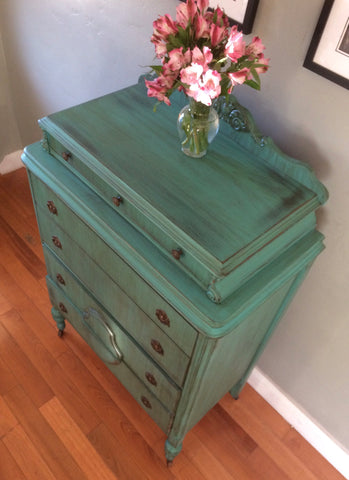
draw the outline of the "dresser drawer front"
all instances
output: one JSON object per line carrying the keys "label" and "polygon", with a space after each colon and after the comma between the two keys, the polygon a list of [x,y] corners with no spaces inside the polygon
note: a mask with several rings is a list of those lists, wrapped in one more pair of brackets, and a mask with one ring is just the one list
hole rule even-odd
{"label": "dresser drawer front", "polygon": [[[54,233],[45,226],[50,218],[59,227],[69,234],[69,244],[71,239],[82,245],[83,249],[116,284],[155,322],[187,355],[191,355],[197,336],[197,331],[158,294],[95,233],[66,206],[54,192],[34,176],[30,175],[32,188],[35,200],[41,234],[45,232],[48,244],[53,246],[52,239]],[[59,254],[71,255],[66,249]],[[39,221],[44,213],[45,221]],[[76,257],[72,256],[72,261],[77,262]],[[51,212],[53,207],[57,213]],[[49,201],[51,206],[51,211],[48,205]],[[64,262],[70,265],[72,263]]]}
{"label": "dresser drawer front", "polygon": [[[182,240],[182,235],[176,235],[177,241],[166,229],[162,228],[146,215],[146,211],[142,211],[134,205],[133,199],[128,195],[118,189],[113,187],[99,176],[83,161],[55,138],[48,134],[50,153],[72,170],[75,174],[101,197],[124,218],[145,235],[155,244],[174,262],[181,268],[183,268],[204,290],[209,285],[213,277],[221,274],[222,266],[218,261],[215,270],[213,265],[209,268],[191,252],[191,247],[187,246],[188,241]],[[178,249],[182,250],[183,254],[177,259],[174,257],[172,252]]]}
{"label": "dresser drawer front", "polygon": [[[92,301],[86,303],[87,308],[83,311],[76,306],[73,302],[48,276],[46,280],[51,302],[89,345],[127,389],[137,401],[149,414],[165,432],[175,409],[179,392],[170,385],[165,386],[166,379],[156,366],[138,350],[121,330],[116,327],[114,322],[100,309],[96,309]],[[107,330],[101,326],[101,320],[105,321],[113,330],[117,346],[122,355],[121,363],[111,343]],[[152,386],[145,378],[146,373],[153,376],[158,383],[157,387]],[[149,399],[151,407],[147,407],[142,398]],[[142,367],[144,374],[144,383],[138,375],[142,375]],[[139,365],[133,368],[138,360]],[[66,311],[62,313],[62,305]],[[160,392],[165,392],[167,387],[167,393],[163,394]],[[165,404],[166,400],[170,403]]]}

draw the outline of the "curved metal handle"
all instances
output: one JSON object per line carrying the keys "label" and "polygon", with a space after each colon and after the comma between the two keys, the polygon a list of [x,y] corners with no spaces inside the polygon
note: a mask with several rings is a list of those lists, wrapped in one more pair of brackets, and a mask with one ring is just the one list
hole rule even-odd
{"label": "curved metal handle", "polygon": [[110,343],[113,349],[116,356],[116,360],[112,363],[115,364],[120,364],[123,358],[123,355],[118,346],[115,337],[114,333],[108,324],[102,316],[96,311],[90,308],[82,314],[85,320],[90,317],[90,313],[94,318],[98,319],[103,326],[107,332],[109,337]]}

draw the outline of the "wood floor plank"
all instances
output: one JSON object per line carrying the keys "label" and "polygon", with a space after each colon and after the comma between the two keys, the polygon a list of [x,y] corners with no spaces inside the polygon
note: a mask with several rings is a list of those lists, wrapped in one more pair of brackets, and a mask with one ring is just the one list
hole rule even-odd
{"label": "wood floor plank", "polygon": [[88,480],[93,480],[115,480],[115,476],[79,428],[74,422],[63,407],[59,400],[55,397],[40,408],[41,412],[47,421],[85,474]]}
{"label": "wood floor plank", "polygon": [[18,420],[37,451],[43,457],[49,468],[57,479],[62,480],[86,480],[86,476],[75,461],[54,431],[21,387],[16,387],[3,396],[5,401]]}
{"label": "wood floor plank", "polygon": [[248,384],[246,384],[241,393],[239,399],[243,401],[245,405],[253,411],[258,412],[261,417],[266,421],[273,432],[281,439],[290,431],[291,427],[287,421],[277,413],[275,409],[269,404]]}
{"label": "wood floor plank", "polygon": [[270,428],[265,428],[258,412],[253,413],[246,407],[242,401],[232,401],[231,396],[228,394],[221,399],[220,403],[222,406],[256,442],[259,446],[274,462],[279,468],[289,476],[291,480],[317,480],[315,476],[283,443],[279,438],[275,436]]}
{"label": "wood floor plank", "polygon": [[46,269],[45,265],[42,259],[37,256],[15,230],[0,216],[0,224],[1,236],[0,238],[2,246],[2,254],[1,261],[6,261],[10,266],[12,257],[17,257],[30,274],[34,276],[34,278],[39,279],[45,275]]}
{"label": "wood floor plank", "polygon": [[[35,215],[34,208],[31,198],[28,199],[26,194],[22,191],[20,194],[20,201],[14,202],[13,200],[4,189],[0,187],[0,215],[13,231],[15,231],[30,249],[36,257],[42,261],[44,261],[43,253],[41,245],[41,241],[38,228],[36,222],[33,222],[33,215]],[[23,209],[23,204],[27,203],[31,202],[30,215],[28,215],[28,209]]]}
{"label": "wood floor plank", "polygon": [[8,300],[0,293],[0,314],[6,313],[8,311],[12,308],[12,306]]}
{"label": "wood floor plank", "polygon": [[88,438],[91,443],[109,467],[119,480],[154,480],[147,475],[142,468],[138,466],[130,455],[128,450],[125,446],[107,427],[104,423],[100,423],[93,431],[89,433]]}
{"label": "wood floor plank", "polygon": [[16,418],[12,413],[3,399],[1,395],[0,398],[0,438],[4,437],[7,433],[11,431],[18,423],[18,422]]}
{"label": "wood floor plank", "polygon": [[7,197],[11,199],[11,203],[19,205],[22,213],[23,217],[28,218],[32,214],[33,210],[33,202],[31,196],[27,173],[25,168],[22,168],[4,175],[0,175],[0,189],[6,193]]}
{"label": "wood floor plank", "polygon": [[263,480],[269,480],[273,479],[282,480],[290,480],[290,478],[282,469],[278,467],[268,454],[267,454],[258,446],[251,454],[247,460],[248,464],[252,466],[259,474]]}
{"label": "wood floor plank", "polygon": [[226,470],[234,473],[239,480],[262,480],[261,474],[250,465],[248,463],[245,455],[241,455],[241,451],[240,447],[236,447],[235,442],[222,432],[213,425],[213,429],[208,427],[210,423],[210,411],[193,429],[193,433],[199,437],[200,439],[211,451],[219,460]]}
{"label": "wood floor plank", "polygon": [[291,429],[284,438],[284,443],[301,461],[305,463],[310,470],[311,470],[318,480],[345,480],[343,475],[342,475],[319,454],[295,429]]}
{"label": "wood floor plank", "polygon": [[18,312],[47,348],[55,356],[57,356],[65,351],[67,347],[58,337],[56,325],[51,315],[51,303],[50,305],[45,279],[43,283],[32,280],[28,282],[30,284],[21,288],[19,278],[22,278],[25,272],[19,271],[16,277],[13,272],[8,272],[4,267],[0,265],[0,290],[14,309]]}
{"label": "wood floor plank", "polygon": [[48,401],[53,396],[53,392],[47,383],[29,359],[24,353],[9,332],[3,327],[2,320],[5,318],[12,318],[13,312],[12,311],[0,317],[0,360],[6,365],[9,370],[26,391],[36,406],[40,406]]}
{"label": "wood floor plank", "polygon": [[0,438],[0,478],[4,480],[34,480],[34,477],[30,478],[26,477],[17,464],[13,457],[4,444]]}
{"label": "wood floor plank", "polygon": [[[0,355],[0,395],[4,394],[18,384],[18,381],[15,376],[11,371],[8,365],[2,360],[1,356]],[[0,349],[1,347],[1,339],[0,341]]]}
{"label": "wood floor plank", "polygon": [[26,476],[32,479],[37,478],[41,480],[56,480],[53,474],[43,459],[43,458],[36,449],[23,429],[19,424],[17,427],[7,434],[3,441],[9,451],[22,471],[25,472]]}
{"label": "wood floor plank", "polygon": [[222,463],[220,458],[216,456],[214,452],[211,451],[209,446],[205,442],[205,441],[195,434],[195,432],[191,431],[186,435],[185,442],[185,449],[186,455],[191,463],[196,467],[201,476],[202,480],[209,480],[213,478],[216,478],[220,480],[239,480],[239,478],[233,470],[227,470]]}
{"label": "wood floor plank", "polygon": [[60,399],[84,433],[88,433],[101,421],[95,410],[91,406],[87,398],[82,395],[80,390],[59,365],[56,360],[42,344],[36,335],[20,316],[17,312],[13,311],[9,314],[0,317],[0,324],[4,325],[30,360],[42,377],[50,390],[51,394],[40,406],[48,401],[55,395]]}
{"label": "wood floor plank", "polygon": [[[167,479],[174,478],[165,465],[165,462],[157,456],[150,444],[148,444],[133,424],[133,419],[132,415],[128,416],[120,409],[119,404],[115,402],[86,367],[85,363],[68,351],[59,357],[59,361],[67,373],[76,384],[83,395],[88,397],[95,410],[98,411],[101,419],[110,429],[118,440],[120,440],[128,451],[130,456],[137,465],[143,469],[145,476],[157,475],[161,478]],[[139,405],[118,381],[114,376],[113,379],[117,389],[125,392],[128,398],[128,402],[132,411],[140,409]],[[95,362],[99,363],[98,357],[92,352]],[[86,344],[89,356],[91,354],[91,350]],[[104,371],[106,368],[102,362],[101,367]]]}

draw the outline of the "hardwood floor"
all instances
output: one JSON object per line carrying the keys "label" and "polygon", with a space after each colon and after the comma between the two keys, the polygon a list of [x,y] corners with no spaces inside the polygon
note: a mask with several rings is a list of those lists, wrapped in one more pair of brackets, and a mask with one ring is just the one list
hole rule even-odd
{"label": "hardwood floor", "polygon": [[45,285],[45,266],[25,169],[21,169],[0,177],[0,480],[60,480],[67,479],[116,480],[156,480],[169,479],[192,480],[336,480],[344,478],[330,465],[248,385],[244,389],[239,400],[235,402],[228,394],[189,432],[184,441],[183,449],[169,470],[166,466],[163,452],[165,436],[84,342],[68,325],[62,338],[58,337],[50,312],[50,305]]}

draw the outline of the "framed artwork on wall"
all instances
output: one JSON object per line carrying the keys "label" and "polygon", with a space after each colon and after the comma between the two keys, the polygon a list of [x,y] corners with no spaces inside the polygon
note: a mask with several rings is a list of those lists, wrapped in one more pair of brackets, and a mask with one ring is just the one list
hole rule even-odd
{"label": "framed artwork on wall", "polygon": [[348,0],[325,0],[324,4],[307,53],[303,66],[349,90],[349,4]]}
{"label": "framed artwork on wall", "polygon": [[239,28],[245,34],[251,33],[257,9],[259,0],[210,0],[209,4],[211,8],[215,8],[218,6],[224,10],[229,17],[231,25],[237,24]]}

